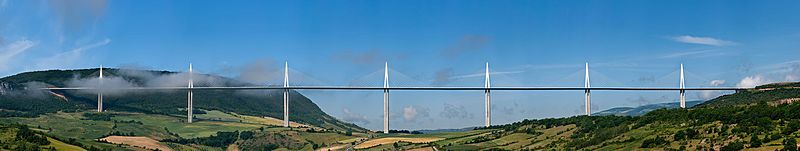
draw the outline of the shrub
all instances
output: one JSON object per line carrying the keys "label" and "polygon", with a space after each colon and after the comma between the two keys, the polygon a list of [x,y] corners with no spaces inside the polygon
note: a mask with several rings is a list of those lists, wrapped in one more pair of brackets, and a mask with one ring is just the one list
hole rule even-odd
{"label": "shrub", "polygon": [[659,146],[668,144],[669,142],[664,139],[663,137],[657,136],[657,137],[649,139],[644,140],[641,146],[641,148],[651,148]]}

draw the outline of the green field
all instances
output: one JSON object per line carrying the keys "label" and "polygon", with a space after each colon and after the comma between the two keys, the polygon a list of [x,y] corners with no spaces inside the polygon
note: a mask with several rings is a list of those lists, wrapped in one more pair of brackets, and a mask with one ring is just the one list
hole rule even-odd
{"label": "green field", "polygon": [[80,147],[68,144],[65,143],[48,137],[49,138],[47,138],[50,143],[49,145],[45,146],[45,148],[54,147],[56,150],[61,151],[86,151],[86,150]]}
{"label": "green field", "polygon": [[[144,136],[157,140],[181,138],[186,139],[211,137],[219,132],[248,131],[256,132],[256,137],[269,134],[276,134],[289,136],[293,141],[301,144],[296,149],[309,150],[314,147],[310,144],[325,145],[346,144],[361,137],[355,136],[347,136],[340,132],[331,131],[327,132],[305,132],[310,128],[290,128],[278,127],[275,119],[267,119],[217,111],[205,111],[209,114],[199,114],[194,122],[190,124],[186,123],[185,117],[154,114],[148,114],[125,112],[105,112],[100,115],[111,115],[110,120],[88,119],[84,114],[97,114],[91,111],[70,113],[62,112],[42,115],[34,118],[12,117],[0,118],[1,123],[17,123],[27,125],[49,135],[58,136],[62,139],[73,138],[78,142],[103,148],[117,148],[114,150],[126,150],[136,148],[123,145],[121,149],[115,145],[94,141],[110,134],[119,134],[135,136]],[[225,148],[196,145],[190,145],[165,142],[162,143],[178,150],[225,150]],[[45,147],[54,147],[60,150],[81,150],[79,146],[70,145],[54,139],[49,139],[53,143]],[[313,128],[318,131],[323,130],[319,128]]]}

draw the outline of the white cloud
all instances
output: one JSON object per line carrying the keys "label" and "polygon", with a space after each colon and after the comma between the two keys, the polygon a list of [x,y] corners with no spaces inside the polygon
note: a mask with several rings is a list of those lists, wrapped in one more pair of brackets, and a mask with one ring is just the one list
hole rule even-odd
{"label": "white cloud", "polygon": [[792,75],[790,74],[785,76],[785,81],[800,81],[800,77],[797,75]]}
{"label": "white cloud", "polygon": [[6,46],[0,47],[0,71],[7,70],[9,61],[17,56],[35,45],[35,43],[29,40],[20,40],[12,43]]}
{"label": "white cloud", "polygon": [[342,120],[349,122],[365,124],[369,124],[370,122],[367,118],[367,116],[356,113],[351,112],[348,108],[343,108],[343,112],[342,110],[343,115]]}
{"label": "white cloud", "polygon": [[704,90],[705,91],[700,91],[698,98],[702,99],[703,100],[709,100],[717,97],[721,95],[722,94],[716,91],[712,91]]}
{"label": "white cloud", "polygon": [[444,107],[442,112],[440,112],[440,116],[449,119],[471,119],[475,116],[473,114],[469,113],[467,109],[462,105],[455,105],[447,103],[444,103]]}
{"label": "white cloud", "polygon": [[571,69],[575,68],[575,69],[584,67],[583,66],[583,64],[529,64],[521,66],[521,68],[528,69]]}
{"label": "white cloud", "polygon": [[800,63],[795,63],[793,64],[792,64],[787,67],[788,72],[785,76],[784,80],[787,81],[800,81]]}
{"label": "white cloud", "polygon": [[713,80],[709,82],[709,85],[712,86],[719,86],[725,84],[726,81],[724,80]]}
{"label": "white cloud", "polygon": [[408,106],[403,108],[403,117],[405,121],[412,122],[417,121],[417,119],[428,118],[429,118],[429,109],[425,107],[415,106]]}
{"label": "white cloud", "polygon": [[800,59],[791,61],[768,65],[756,68],[757,71],[762,71],[760,74],[743,78],[737,85],[737,87],[752,87],[765,84],[779,82],[795,82],[800,81]]}
{"label": "white cloud", "polygon": [[661,58],[673,58],[687,56],[705,57],[711,56],[715,56],[724,55],[719,50],[711,49],[707,50],[691,51],[673,53],[664,55],[665,56],[661,56]]}
{"label": "white cloud", "polygon": [[757,75],[753,76],[749,76],[742,79],[737,85],[737,87],[751,88],[757,86],[769,83],[772,83],[772,80],[770,80],[761,75]]}
{"label": "white cloud", "polygon": [[[699,98],[706,100],[712,99],[717,97],[721,95],[722,94],[718,91],[700,91],[699,96]],[[711,80],[708,85],[714,87],[721,86],[725,84],[727,82],[724,80]]]}
{"label": "white cloud", "polygon": [[80,61],[80,60],[83,55],[84,51],[91,49],[109,44],[111,40],[107,38],[106,39],[90,44],[79,47],[66,52],[61,53],[48,57],[40,59],[36,64],[37,68],[41,69],[54,68],[59,68],[72,65],[76,62]]}
{"label": "white cloud", "polygon": [[411,121],[415,120],[416,117],[418,113],[416,109],[412,106],[408,106],[403,108],[403,118],[407,121]]}
{"label": "white cloud", "polygon": [[515,108],[519,106],[515,101],[513,106],[507,106],[495,105],[491,105],[492,110],[498,111],[507,115],[513,115],[517,112],[515,112]]}
{"label": "white cloud", "polygon": [[[518,68],[529,70],[533,70],[554,69],[584,69],[584,63],[569,63],[567,64],[531,64],[523,65]],[[595,68],[597,67],[620,68],[637,68],[646,67],[641,64],[633,62],[631,62],[635,60],[617,60],[613,62],[598,62],[590,63],[590,66]],[[521,72],[525,72],[523,71],[511,71],[515,73]]]}
{"label": "white cloud", "polygon": [[484,49],[491,40],[491,38],[486,36],[478,35],[465,35],[459,40],[455,43],[445,49],[441,51],[441,55],[448,58],[454,58],[463,55],[467,55],[471,53],[475,53]]}
{"label": "white cloud", "polygon": [[736,44],[735,42],[718,39],[710,37],[697,37],[688,35],[685,35],[681,36],[671,37],[671,39],[675,41],[684,43],[697,44],[715,46],[726,46]]}
{"label": "white cloud", "polygon": [[84,78],[80,78],[74,77],[70,80],[66,82],[67,87],[95,87],[101,89],[95,90],[80,90],[77,92],[91,93],[93,94],[98,92],[102,92],[108,95],[120,95],[126,93],[127,91],[120,89],[115,88],[130,88],[137,87],[136,84],[121,77],[115,76],[107,76],[101,79],[98,77]]}
{"label": "white cloud", "polygon": [[[467,78],[480,77],[484,77],[486,73],[475,73],[473,74],[463,75],[451,77],[451,79],[458,79]],[[521,73],[525,71],[499,71],[497,72],[489,72],[490,76],[495,75],[499,75],[514,74]]]}

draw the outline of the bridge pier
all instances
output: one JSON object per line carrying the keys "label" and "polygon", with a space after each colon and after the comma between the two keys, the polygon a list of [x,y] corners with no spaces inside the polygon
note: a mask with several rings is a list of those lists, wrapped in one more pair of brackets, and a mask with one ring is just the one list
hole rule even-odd
{"label": "bridge pier", "polygon": [[192,123],[193,121],[193,90],[192,92],[193,84],[193,76],[192,65],[190,62],[188,74],[189,76],[189,82],[188,87],[189,89],[187,95],[187,121],[188,123]]}
{"label": "bridge pier", "polygon": [[[103,112],[103,94],[101,89],[98,89],[98,93],[97,112]],[[100,65],[99,72],[99,83],[98,87],[101,87],[103,84],[102,80],[103,78],[103,67],[104,66]]]}
{"label": "bridge pier", "polygon": [[187,100],[188,105],[187,106],[187,121],[188,123],[192,123],[193,121],[193,94],[192,90],[189,90],[187,96],[188,99]]}
{"label": "bridge pier", "polygon": [[103,112],[103,94],[102,92],[98,92],[98,97],[97,112]]}
{"label": "bridge pier", "polygon": [[680,96],[679,94],[680,100],[680,107],[682,108],[686,108],[685,92],[685,90],[680,90]]}
{"label": "bridge pier", "polygon": [[289,100],[289,89],[285,89],[289,86],[288,71],[288,62],[285,63],[284,80],[284,85],[283,98],[284,118],[283,125],[284,127],[288,127],[290,126],[289,121],[289,106],[288,108]]}
{"label": "bridge pier", "polygon": [[389,98],[388,89],[384,89],[384,96],[383,94],[384,102],[384,133],[389,133],[389,107],[388,103]]}
{"label": "bridge pier", "polygon": [[389,94],[388,85],[389,87],[388,78],[388,62],[385,63],[384,82],[384,95],[383,99],[384,107],[384,130],[383,132],[387,134],[389,133]]}
{"label": "bridge pier", "polygon": [[486,65],[485,74],[485,89],[486,87],[485,94],[485,127],[490,127],[491,125],[491,104],[490,85],[489,67],[489,63],[487,61]]}
{"label": "bridge pier", "polygon": [[587,89],[585,92],[585,115],[590,116],[591,116],[591,110],[590,106],[591,102],[590,96],[591,94],[590,90]]}
{"label": "bridge pier", "polygon": [[680,85],[679,83],[680,91],[680,97],[679,95],[680,107],[682,108],[686,108],[685,91],[684,68],[682,63],[680,66]]}

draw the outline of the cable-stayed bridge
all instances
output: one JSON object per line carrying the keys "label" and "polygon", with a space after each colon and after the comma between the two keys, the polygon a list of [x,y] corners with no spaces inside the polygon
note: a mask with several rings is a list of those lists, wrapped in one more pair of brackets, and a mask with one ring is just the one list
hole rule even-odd
{"label": "cable-stayed bridge", "polygon": [[[289,72],[288,63],[286,63],[283,72],[283,86],[235,86],[231,87],[225,86],[206,86],[198,87],[194,86],[193,73],[192,64],[189,65],[188,82],[186,87],[126,87],[114,88],[86,87],[68,87],[42,88],[48,90],[97,90],[102,89],[106,90],[110,89],[123,90],[183,90],[187,91],[187,122],[192,124],[193,98],[193,92],[199,90],[283,90],[283,107],[284,111],[283,126],[289,127],[289,90],[383,90],[383,97],[384,121],[383,133],[389,133],[389,91],[484,91],[485,115],[485,126],[491,126],[491,91],[504,91],[508,90],[521,91],[584,91],[585,115],[591,115],[591,91],[678,91],[680,105],[681,109],[686,107],[685,92],[690,91],[721,90],[732,90],[737,91],[749,89],[742,87],[686,87],[685,85],[683,64],[680,65],[680,79],[677,87],[592,87],[590,82],[589,69],[589,63],[585,64],[584,87],[527,87],[523,86],[509,87],[492,87],[489,67],[489,63],[486,63],[484,76],[484,87],[419,87],[389,86],[389,69],[388,63],[385,64],[383,75],[383,86],[289,86]],[[103,94],[100,90],[97,95],[97,112],[103,112]],[[102,86],[104,76],[102,65],[99,69],[99,82]]]}

